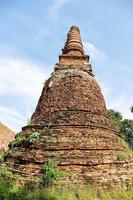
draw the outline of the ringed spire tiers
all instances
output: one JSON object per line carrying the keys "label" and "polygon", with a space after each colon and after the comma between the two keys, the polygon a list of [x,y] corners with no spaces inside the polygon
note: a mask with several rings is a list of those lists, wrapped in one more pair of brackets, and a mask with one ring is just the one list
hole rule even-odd
{"label": "ringed spire tiers", "polygon": [[88,71],[88,73],[92,76],[94,76],[92,72],[92,67],[90,63],[89,62],[89,55],[85,55],[81,38],[80,33],[80,31],[78,27],[76,26],[72,26],[70,29],[70,30],[67,35],[67,39],[64,48],[62,49],[62,53],[63,54],[59,55],[59,64],[56,65],[55,70],[62,69],[70,68],[73,69],[82,69]]}
{"label": "ringed spire tiers", "polygon": [[72,55],[80,55],[78,56],[82,55],[80,56],[84,55],[84,52],[82,42],[81,40],[79,28],[77,26],[73,26],[69,29],[71,30],[69,31],[67,36],[67,40],[65,44],[65,46],[63,50],[63,54]]}

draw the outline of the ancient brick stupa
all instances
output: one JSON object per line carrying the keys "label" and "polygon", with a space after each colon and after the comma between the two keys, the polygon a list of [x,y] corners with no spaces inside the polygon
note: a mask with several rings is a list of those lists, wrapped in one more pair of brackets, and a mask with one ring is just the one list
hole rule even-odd
{"label": "ancient brick stupa", "polygon": [[[133,173],[133,168],[132,157],[126,144],[122,139],[119,132],[108,116],[103,96],[100,88],[94,76],[91,65],[89,62],[89,56],[85,55],[84,52],[79,29],[78,27],[72,26],[67,36],[67,40],[60,56],[59,57],[59,64],[55,65],[54,71],[46,82],[39,100],[36,109],[31,118],[31,124],[22,128],[22,132],[17,135],[23,139],[14,145],[15,149],[14,150],[10,149],[7,159],[7,163],[12,163],[11,168],[12,171],[23,176],[32,177],[39,177],[42,173],[42,167],[47,164],[48,160],[51,160],[56,163],[59,170],[71,172],[70,182],[75,183],[84,183],[98,185],[108,187],[123,186],[132,185]],[[39,133],[38,138],[33,142],[31,137],[35,135]]]}

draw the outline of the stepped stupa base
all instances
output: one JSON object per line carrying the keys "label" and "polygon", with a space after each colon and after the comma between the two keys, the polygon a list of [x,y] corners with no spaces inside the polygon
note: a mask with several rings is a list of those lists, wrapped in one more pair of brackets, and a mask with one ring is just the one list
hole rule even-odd
{"label": "stepped stupa base", "polygon": [[[122,141],[119,135],[119,132],[114,132],[110,130],[101,128],[103,127],[85,126],[80,126],[52,125],[49,127],[41,125],[36,125],[34,126],[30,126],[24,127],[22,132],[18,136],[28,137],[34,132],[40,133],[40,139],[33,144],[28,142],[25,138],[15,150],[8,153],[8,162],[6,163],[10,170],[14,173],[33,180],[37,178],[41,178],[43,174],[42,168],[47,164],[48,160],[52,160],[57,166],[59,171],[70,173],[72,175],[69,177],[63,178],[63,182],[75,184],[87,184],[99,187],[110,188],[120,187],[123,188],[131,187],[133,183],[133,159],[124,145],[122,146],[120,141]],[[119,159],[119,155],[125,155],[125,157]],[[125,154],[122,152],[126,152]]]}

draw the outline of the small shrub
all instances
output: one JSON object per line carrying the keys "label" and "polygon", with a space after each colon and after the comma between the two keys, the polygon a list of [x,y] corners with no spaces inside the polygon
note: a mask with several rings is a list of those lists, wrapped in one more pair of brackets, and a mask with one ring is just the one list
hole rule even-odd
{"label": "small shrub", "polygon": [[50,185],[55,181],[57,181],[58,177],[58,172],[54,163],[50,160],[49,159],[47,165],[45,165],[43,171],[44,169],[43,181],[45,186],[49,186]]}
{"label": "small shrub", "polygon": [[23,136],[18,135],[13,142],[10,143],[12,149],[13,149],[19,146],[22,141],[26,140],[26,138],[27,137]]}
{"label": "small shrub", "polygon": [[0,175],[6,177],[13,177],[13,173],[6,168],[0,168]]}
{"label": "small shrub", "polygon": [[58,170],[56,165],[53,161],[49,160],[48,159],[48,163],[44,166],[43,171],[44,175],[43,176],[43,184],[46,186],[50,186],[54,183],[60,180],[65,177],[69,176],[71,175],[65,172],[61,171]]}
{"label": "small shrub", "polygon": [[28,141],[31,143],[35,143],[38,139],[39,141],[40,135],[40,133],[36,132],[34,132],[28,137]]}
{"label": "small shrub", "polygon": [[30,125],[34,125],[35,123],[35,119],[27,119],[27,124]]}

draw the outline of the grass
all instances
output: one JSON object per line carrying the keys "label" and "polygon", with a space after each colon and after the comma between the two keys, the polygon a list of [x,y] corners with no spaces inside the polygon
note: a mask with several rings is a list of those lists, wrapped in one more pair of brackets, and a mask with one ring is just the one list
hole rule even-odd
{"label": "grass", "polygon": [[49,187],[42,187],[37,186],[34,184],[26,184],[23,186],[21,186],[14,181],[4,177],[0,177],[0,200],[133,200],[133,189],[127,190],[129,191],[120,190],[106,191],[101,189],[93,188],[89,186],[80,185],[78,186],[73,185],[69,185]]}
{"label": "grass", "polygon": [[125,152],[120,151],[116,151],[114,154],[116,157],[118,161],[122,161],[128,158],[128,154]]}

